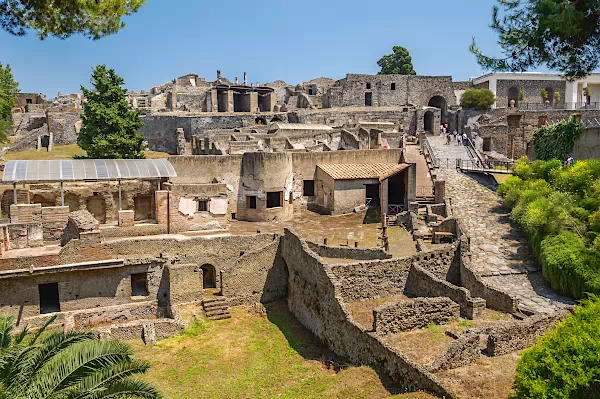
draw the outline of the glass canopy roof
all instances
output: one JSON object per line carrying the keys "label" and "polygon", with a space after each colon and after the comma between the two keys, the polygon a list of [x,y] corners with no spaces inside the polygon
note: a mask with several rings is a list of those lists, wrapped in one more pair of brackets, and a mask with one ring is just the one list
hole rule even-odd
{"label": "glass canopy roof", "polygon": [[176,177],[176,173],[173,167],[167,159],[91,159],[89,160],[11,160],[6,163],[2,180],[7,183],[38,182],[79,181],[146,179],[154,179]]}

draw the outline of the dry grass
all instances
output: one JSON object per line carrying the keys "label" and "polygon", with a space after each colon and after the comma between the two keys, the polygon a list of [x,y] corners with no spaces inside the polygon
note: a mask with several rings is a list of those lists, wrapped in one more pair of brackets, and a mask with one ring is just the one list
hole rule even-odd
{"label": "dry grass", "polygon": [[[49,160],[70,159],[76,156],[83,156],[87,153],[76,144],[71,145],[59,146],[54,146],[51,152],[44,150],[37,151],[36,149],[32,149],[14,152],[10,151],[4,155],[5,160]],[[146,158],[164,158],[169,155],[166,153],[147,150],[145,153]]]}
{"label": "dry grass", "polygon": [[[243,307],[231,308],[232,319],[214,322],[201,318],[190,326],[183,335],[166,339],[151,347],[146,347],[139,341],[132,342],[136,356],[151,362],[152,366],[145,378],[157,386],[167,398],[189,399],[206,398],[367,398],[388,398],[390,394],[374,371],[367,367],[352,367],[337,373],[324,367],[321,359],[325,349],[288,311],[284,302],[268,306],[268,317],[253,316]],[[435,398],[423,392],[392,396],[401,399],[430,399]]]}
{"label": "dry grass", "polygon": [[512,384],[515,373],[516,365],[520,357],[518,353],[513,353],[505,355],[491,358],[487,357],[481,357],[475,363],[455,369],[436,373],[436,377],[440,379],[443,384],[457,393],[459,397],[478,399],[507,399],[512,392]]}
{"label": "dry grass", "polygon": [[432,326],[432,328],[423,329],[388,335],[383,338],[387,343],[396,348],[410,359],[421,364],[426,364],[434,360],[444,353],[447,347],[453,340],[450,336],[445,335],[443,326]]}

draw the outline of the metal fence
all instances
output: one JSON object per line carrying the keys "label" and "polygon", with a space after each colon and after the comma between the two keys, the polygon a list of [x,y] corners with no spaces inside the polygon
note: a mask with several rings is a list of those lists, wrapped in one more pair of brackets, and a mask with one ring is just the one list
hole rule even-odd
{"label": "metal fence", "polygon": [[588,110],[586,109],[595,110],[600,110],[600,102],[564,102],[556,104],[532,103],[526,103],[518,104],[515,108],[522,110],[533,110],[537,111],[550,110]]}
{"label": "metal fence", "polygon": [[504,161],[490,160],[482,162],[478,160],[468,160],[456,159],[456,168],[463,170],[474,170],[490,172],[490,173],[497,172],[506,173],[511,171],[514,164],[514,161]]}

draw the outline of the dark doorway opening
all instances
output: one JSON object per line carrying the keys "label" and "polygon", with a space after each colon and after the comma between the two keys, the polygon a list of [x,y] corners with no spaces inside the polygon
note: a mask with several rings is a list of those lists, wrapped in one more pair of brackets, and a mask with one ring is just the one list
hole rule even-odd
{"label": "dark doorway opening", "polygon": [[365,94],[365,106],[372,106],[372,93],[368,92],[366,93]]}
{"label": "dark doorway opening", "polygon": [[314,196],[314,180],[304,180],[303,183],[303,196]]}
{"label": "dark doorway opening", "polygon": [[266,207],[268,208],[281,207],[282,201],[282,192],[267,192],[267,203]]}
{"label": "dark doorway opening", "polygon": [[424,116],[424,131],[427,132],[432,132],[433,130],[434,115],[432,111],[427,111]]}
{"label": "dark doorway opening", "polygon": [[247,208],[251,209],[255,209],[257,208],[256,203],[256,196],[247,196]]}
{"label": "dark doorway opening", "polygon": [[389,178],[388,183],[388,203],[391,207],[391,205],[405,205],[407,176],[407,172],[401,172]]}
{"label": "dark doorway opening", "polygon": [[147,277],[147,273],[136,273],[131,275],[131,288],[132,296],[148,296]]}
{"label": "dark doorway opening", "polygon": [[215,288],[217,287],[216,282],[216,271],[215,267],[209,264],[204,264],[206,265],[201,266],[201,268],[203,272],[203,287],[204,289],[211,288]]}
{"label": "dark doorway opening", "polygon": [[263,125],[261,126],[267,125],[267,123],[266,118],[262,117],[258,117],[256,118],[255,119],[255,125]]}
{"label": "dark doorway opening", "polygon": [[51,313],[60,312],[60,307],[59,292],[58,283],[47,283],[38,285],[39,292],[40,306],[40,314],[44,314]]}
{"label": "dark doorway opening", "polygon": [[519,106],[519,89],[516,87],[510,87],[508,91],[508,102],[507,106],[510,107],[511,105],[511,100],[514,100],[515,104],[515,108]]}
{"label": "dark doorway opening", "polygon": [[41,138],[41,144],[42,148],[48,148],[50,143],[50,136],[48,135],[43,135]]}
{"label": "dark doorway opening", "polygon": [[491,151],[491,138],[483,138],[483,150],[484,152]]}
{"label": "dark doorway opening", "polygon": [[367,184],[365,185],[366,191],[366,203],[368,206],[375,207],[379,207],[380,205],[379,188],[379,184]]}

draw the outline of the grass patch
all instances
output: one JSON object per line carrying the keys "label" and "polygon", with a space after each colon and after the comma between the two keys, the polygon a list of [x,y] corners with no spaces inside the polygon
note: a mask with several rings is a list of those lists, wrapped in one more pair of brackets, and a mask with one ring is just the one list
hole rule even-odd
{"label": "grass patch", "polygon": [[430,323],[427,328],[431,333],[436,334],[443,334],[443,333],[440,327],[432,323]]}
{"label": "grass patch", "polygon": [[474,323],[472,320],[461,318],[458,323],[460,327],[470,328],[474,327],[475,324]]}
{"label": "grass patch", "polygon": [[[324,348],[320,342],[311,334],[290,314],[284,302],[268,306],[268,317],[253,316],[243,307],[232,307],[232,319],[212,322],[201,319],[192,323],[182,335],[159,341],[155,346],[145,346],[138,340],[131,342],[137,358],[148,360],[152,366],[144,378],[157,386],[166,398],[188,399],[205,398],[323,398],[388,398],[390,394],[381,382],[376,372],[367,367],[351,367],[338,373],[325,368],[321,360]],[[393,396],[404,399],[430,399],[434,397],[424,393]]]}
{"label": "grass patch", "polygon": [[[35,149],[30,149],[16,152],[10,151],[4,155],[5,160],[48,160],[71,159],[76,156],[83,156],[87,153],[76,144],[71,145],[57,146],[53,146],[53,150],[49,152],[44,149],[39,151]],[[145,152],[146,158],[166,158],[169,154],[162,152],[158,152],[147,150]]]}

